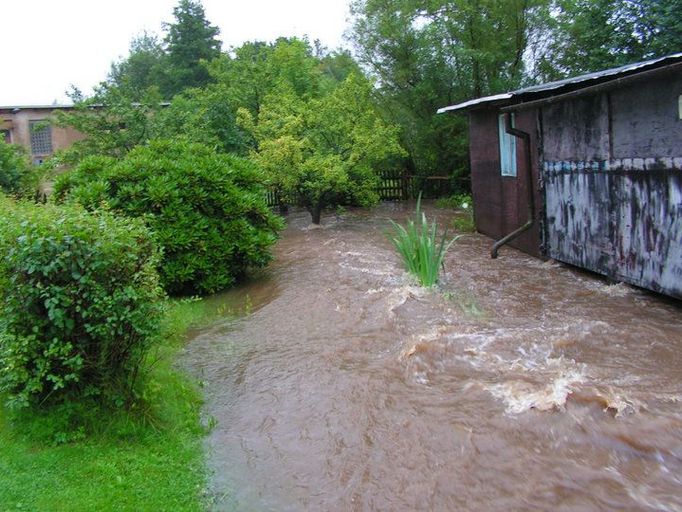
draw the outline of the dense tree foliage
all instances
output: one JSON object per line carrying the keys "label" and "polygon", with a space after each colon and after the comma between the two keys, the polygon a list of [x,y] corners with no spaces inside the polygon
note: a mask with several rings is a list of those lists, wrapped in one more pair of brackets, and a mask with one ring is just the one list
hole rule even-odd
{"label": "dense tree foliage", "polygon": [[220,29],[211,25],[207,19],[202,4],[197,0],[181,0],[174,9],[173,13],[175,21],[167,26],[167,34],[165,38],[168,66],[166,80],[162,92],[168,98],[189,87],[200,87],[209,83],[210,77],[202,61],[210,61],[220,55],[221,42],[217,38]]}
{"label": "dense tree foliage", "polygon": [[553,15],[546,19],[544,36],[548,43],[545,52],[540,57],[542,72],[538,78],[543,80],[595,71],[664,55],[682,50],[682,1],[675,0],[556,0],[552,8]]}
{"label": "dense tree foliage", "polygon": [[313,224],[319,224],[323,207],[341,204],[373,205],[378,199],[375,190],[378,183],[376,170],[404,152],[397,141],[398,128],[385,123],[373,105],[371,83],[361,75],[352,73],[331,92],[314,99],[297,95],[293,88],[283,87],[266,97],[256,119],[245,109],[241,111],[242,122],[253,134],[258,144],[252,155],[287,201],[305,207],[311,214]]}
{"label": "dense tree foliage", "polygon": [[150,87],[160,87],[165,83],[167,62],[163,46],[156,35],[144,32],[141,36],[134,38],[130,45],[128,57],[112,64],[107,81],[109,86],[114,86],[124,92],[128,98],[137,101],[144,97]]}
{"label": "dense tree foliage", "polygon": [[464,174],[466,170],[467,141],[465,123],[460,117],[434,116],[437,108],[473,97],[516,86],[522,82],[525,68],[524,53],[528,45],[529,35],[539,21],[546,3],[541,0],[527,1],[498,2],[487,0],[467,0],[427,2],[415,0],[356,0],[352,5],[354,15],[352,37],[358,57],[365,68],[379,80],[381,104],[391,120],[402,127],[401,141],[409,153],[408,167],[418,174]]}

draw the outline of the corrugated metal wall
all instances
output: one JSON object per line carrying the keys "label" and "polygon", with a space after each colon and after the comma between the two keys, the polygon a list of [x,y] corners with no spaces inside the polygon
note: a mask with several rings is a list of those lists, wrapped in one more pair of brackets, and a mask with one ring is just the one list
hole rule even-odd
{"label": "corrugated metal wall", "polygon": [[541,114],[543,130],[543,182],[546,212],[545,223],[545,243],[547,256],[627,282],[682,299],[682,126],[678,104],[682,88],[682,77],[653,81],[593,96],[560,103],[544,108]]}

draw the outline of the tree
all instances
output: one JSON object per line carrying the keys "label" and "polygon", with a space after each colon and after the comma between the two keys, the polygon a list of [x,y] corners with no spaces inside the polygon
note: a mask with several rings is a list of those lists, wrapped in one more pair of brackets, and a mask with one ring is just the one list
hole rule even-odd
{"label": "tree", "polygon": [[250,149],[255,148],[256,142],[250,133],[240,128],[235,122],[237,109],[244,108],[257,117],[265,97],[281,87],[290,88],[297,97],[306,98],[318,97],[322,92],[322,81],[326,79],[338,86],[338,81],[326,76],[319,59],[312,55],[310,45],[304,40],[282,38],[272,44],[257,42],[248,42],[234,50],[234,56],[222,55],[206,65],[212,81],[204,87],[188,89],[174,98],[169,108],[163,110],[159,118],[159,129],[168,136],[181,136],[193,141],[211,145],[220,151],[246,155]]}
{"label": "tree", "polygon": [[643,45],[647,50],[647,57],[658,57],[668,54],[682,51],[682,0],[641,0],[632,3],[640,9],[637,17],[636,26],[643,41]]}
{"label": "tree", "polygon": [[403,154],[397,138],[398,128],[385,123],[374,106],[371,83],[361,75],[352,72],[333,92],[319,98],[306,99],[297,95],[292,87],[284,85],[278,90],[267,96],[256,119],[245,109],[240,110],[241,124],[252,132],[258,144],[258,150],[253,152],[252,157],[259,164],[288,201],[305,207],[311,215],[313,224],[320,224],[322,210],[326,207],[341,204],[372,205],[378,200],[375,191],[377,180],[376,170],[384,163]]}
{"label": "tree", "polygon": [[217,39],[220,30],[207,21],[202,4],[199,0],[180,0],[179,4],[174,8],[173,15],[176,22],[166,25],[167,34],[164,40],[166,44],[167,58],[166,82],[162,89],[164,96],[168,98],[189,87],[202,87],[210,81],[210,76],[203,61],[209,61],[220,56],[221,41]]}
{"label": "tree", "polygon": [[642,59],[643,54],[642,42],[635,34],[635,19],[627,1],[599,0],[559,0],[555,7],[555,26],[548,54],[545,58],[552,64],[546,67],[555,70],[550,74],[550,78],[577,75],[625,64]]}
{"label": "tree", "polygon": [[124,90],[131,99],[138,101],[143,98],[150,87],[159,87],[163,84],[166,62],[166,55],[162,46],[156,35],[145,32],[140,36],[133,39],[130,45],[129,54],[126,58],[112,64],[107,80],[108,84]]}
{"label": "tree", "polygon": [[538,59],[542,72],[538,78],[544,80],[577,75],[623,65],[680,51],[682,47],[682,0],[556,0],[552,8],[553,15],[550,21],[546,37],[548,41],[546,52]]}
{"label": "tree", "polygon": [[146,91],[139,101],[134,101],[125,87],[120,87],[104,82],[97,87],[93,96],[85,99],[79,96],[79,92],[74,90],[74,110],[57,112],[57,123],[63,126],[72,126],[86,137],[77,142],[62,155],[66,163],[74,163],[89,155],[105,155],[117,158],[121,158],[136,146],[146,143],[150,139],[160,135],[161,128],[157,122],[157,114],[163,107],[161,97],[156,87]]}
{"label": "tree", "polygon": [[361,64],[378,80],[381,106],[387,117],[402,127],[401,142],[408,151],[407,169],[419,175],[437,174],[462,175],[468,167],[466,123],[463,119],[453,116],[435,116],[437,108],[475,97],[516,87],[523,81],[525,67],[524,54],[528,48],[529,36],[542,19],[540,15],[550,0],[513,0],[505,3],[492,0],[356,0],[352,3],[353,25],[351,37]]}

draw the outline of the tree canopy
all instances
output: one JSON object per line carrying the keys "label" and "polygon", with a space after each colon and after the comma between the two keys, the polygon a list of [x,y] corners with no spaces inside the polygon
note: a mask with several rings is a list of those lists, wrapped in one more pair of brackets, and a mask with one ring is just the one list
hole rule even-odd
{"label": "tree canopy", "polygon": [[378,199],[375,190],[378,179],[375,171],[393,158],[404,155],[398,141],[398,128],[384,122],[373,103],[371,83],[361,75],[352,73],[330,93],[317,98],[307,98],[297,95],[294,89],[284,85],[266,97],[258,116],[254,118],[245,108],[240,111],[242,123],[254,136],[258,148],[253,150],[252,157],[266,172],[272,183],[284,196],[287,201],[305,207],[311,214],[313,224],[319,224],[322,209],[328,206],[343,204],[373,205]]}
{"label": "tree canopy", "polygon": [[[306,205],[317,219],[320,206],[348,200],[364,203],[369,201],[368,174],[390,164],[408,174],[449,176],[465,190],[469,164],[466,120],[461,116],[439,116],[434,113],[440,107],[476,97],[668,54],[682,49],[682,0],[407,0],[351,0],[352,19],[348,35],[354,49],[329,51],[318,42],[284,37],[271,42],[251,41],[221,53],[218,28],[210,24],[199,0],[180,0],[162,37],[145,33],[132,41],[129,56],[113,65],[108,78],[90,98],[77,102],[76,113],[63,115],[63,120],[89,136],[72,151],[74,161],[90,153],[119,157],[154,138],[173,138],[207,145],[220,152],[248,156],[270,171],[270,179],[291,201]],[[386,138],[384,147],[376,143],[382,135]]]}
{"label": "tree canopy", "polygon": [[209,73],[202,61],[207,62],[219,56],[222,42],[216,38],[220,32],[216,26],[212,26],[207,19],[201,2],[197,0],[181,0],[173,11],[175,22],[167,25],[167,34],[164,40],[166,47],[168,66],[166,80],[162,92],[168,98],[189,87],[200,87],[206,85],[210,79]]}

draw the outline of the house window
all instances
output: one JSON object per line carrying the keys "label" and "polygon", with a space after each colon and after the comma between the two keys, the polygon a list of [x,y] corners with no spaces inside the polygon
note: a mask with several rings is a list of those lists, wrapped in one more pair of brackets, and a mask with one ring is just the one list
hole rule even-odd
{"label": "house window", "polygon": [[0,140],[4,141],[6,143],[11,143],[11,141],[10,130],[0,130]]}
{"label": "house window", "polygon": [[31,151],[33,155],[47,155],[52,153],[52,144],[51,127],[43,120],[39,121],[30,121],[30,131]]}
{"label": "house window", "polygon": [[[505,176],[517,177],[516,151],[516,137],[507,133],[506,134],[505,117],[502,113],[498,118],[499,138],[500,156],[501,174]],[[511,113],[511,118],[512,126],[514,126],[514,115]]]}

